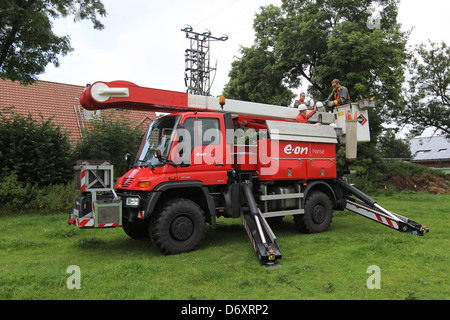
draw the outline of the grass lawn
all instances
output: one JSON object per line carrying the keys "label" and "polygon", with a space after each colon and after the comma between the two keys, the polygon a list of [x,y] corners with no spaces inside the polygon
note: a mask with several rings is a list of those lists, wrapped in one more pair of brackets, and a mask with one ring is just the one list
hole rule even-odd
{"label": "grass lawn", "polygon": [[[448,278],[449,266],[449,229],[450,195],[413,194],[401,193],[390,197],[375,197],[381,206],[430,227],[430,232],[423,237],[401,233],[349,212],[336,212],[330,232],[308,235],[297,233],[291,217],[287,217],[280,223],[272,226],[284,258],[279,261],[282,267],[275,269],[261,268],[239,219],[225,219],[226,225],[208,226],[205,241],[199,250],[190,253],[164,257],[148,240],[132,240],[120,228],[100,230],[81,230],[66,224],[67,213],[45,215],[34,213],[15,215],[0,212],[0,299],[8,300],[19,299],[150,299],[231,300],[364,299],[402,300],[409,299],[450,299]],[[72,274],[67,272],[67,267],[77,265],[81,272],[81,289],[68,289],[66,282]],[[368,289],[367,282],[372,273],[367,273],[368,267],[374,265],[379,266],[381,289]]]}

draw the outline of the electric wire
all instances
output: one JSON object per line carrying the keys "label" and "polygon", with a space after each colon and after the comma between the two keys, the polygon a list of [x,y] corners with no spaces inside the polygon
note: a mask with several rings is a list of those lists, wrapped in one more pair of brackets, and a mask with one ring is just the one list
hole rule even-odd
{"label": "electric wire", "polygon": [[231,3],[227,4],[226,6],[212,14],[208,16],[199,22],[195,24],[194,23],[194,28],[195,27],[206,21],[212,17],[216,15],[229,7],[239,1],[240,0],[236,0]]}

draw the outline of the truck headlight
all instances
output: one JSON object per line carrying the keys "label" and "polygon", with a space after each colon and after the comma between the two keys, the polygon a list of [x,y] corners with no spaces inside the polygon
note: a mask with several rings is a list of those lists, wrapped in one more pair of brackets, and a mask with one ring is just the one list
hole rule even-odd
{"label": "truck headlight", "polygon": [[129,197],[127,198],[126,199],[126,206],[138,207],[140,203],[140,198],[134,197]]}

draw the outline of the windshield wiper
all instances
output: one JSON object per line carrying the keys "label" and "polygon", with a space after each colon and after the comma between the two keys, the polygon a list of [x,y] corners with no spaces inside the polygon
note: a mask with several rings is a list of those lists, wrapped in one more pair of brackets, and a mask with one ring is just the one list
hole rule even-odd
{"label": "windshield wiper", "polygon": [[150,167],[152,170],[153,171],[155,167],[154,166],[153,164],[149,163],[147,162],[149,161],[139,160],[132,166],[135,167]]}

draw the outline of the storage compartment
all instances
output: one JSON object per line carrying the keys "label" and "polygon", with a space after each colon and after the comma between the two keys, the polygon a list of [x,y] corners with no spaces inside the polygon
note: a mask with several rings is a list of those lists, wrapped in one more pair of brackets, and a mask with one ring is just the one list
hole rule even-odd
{"label": "storage compartment", "polygon": [[[273,130],[271,133],[272,140],[259,140],[258,144],[260,155],[258,166],[259,177],[261,181],[280,180],[332,179],[336,178],[336,158],[335,143],[337,142],[335,130],[330,127],[317,126],[308,124],[291,124],[292,129],[297,125],[299,130],[292,130],[289,135],[287,130],[276,132],[277,136]],[[309,136],[314,132],[318,134],[314,137]],[[284,139],[282,141],[278,141],[272,138]],[[311,140],[316,142],[305,142]],[[318,128],[309,128],[311,127],[320,127]]]}
{"label": "storage compartment", "polygon": [[336,178],[337,175],[336,170],[336,161],[333,159],[312,159],[309,161],[307,161],[307,179],[327,179]]}
{"label": "storage compartment", "polygon": [[76,217],[83,217],[91,213],[92,209],[92,203],[91,196],[90,194],[88,195],[77,195],[75,198],[74,215],[76,215]]}

